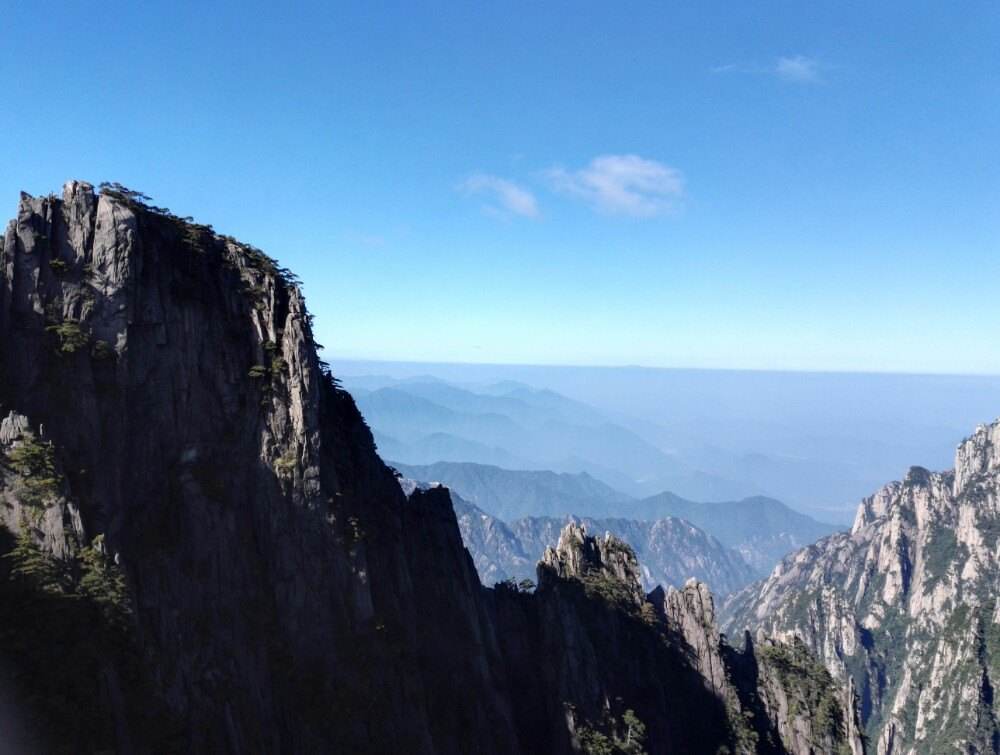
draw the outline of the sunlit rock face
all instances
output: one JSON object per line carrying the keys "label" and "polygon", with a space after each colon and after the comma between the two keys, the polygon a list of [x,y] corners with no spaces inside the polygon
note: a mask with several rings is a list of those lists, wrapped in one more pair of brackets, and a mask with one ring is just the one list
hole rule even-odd
{"label": "sunlit rock face", "polygon": [[956,749],[992,752],[998,733],[992,692],[1000,663],[1000,628],[998,624],[998,535],[1000,531],[1000,423],[981,426],[957,448],[954,471],[934,473],[918,467],[911,468],[903,481],[891,483],[861,503],[851,532],[832,536],[785,559],[765,581],[734,595],[725,608],[725,625],[732,631],[760,628],[772,636],[787,639],[799,636],[822,659],[835,678],[852,683],[858,693],[860,713],[872,748],[879,753],[940,752]]}

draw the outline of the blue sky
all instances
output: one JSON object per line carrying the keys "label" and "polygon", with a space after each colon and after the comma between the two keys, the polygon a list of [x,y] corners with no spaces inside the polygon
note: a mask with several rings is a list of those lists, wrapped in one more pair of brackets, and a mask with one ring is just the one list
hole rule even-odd
{"label": "blue sky", "polygon": [[5,95],[0,144],[0,215],[13,216],[18,190],[47,194],[69,177],[118,181],[152,195],[156,202],[262,247],[302,276],[321,342],[337,358],[752,368],[1000,373],[1000,6],[994,3],[482,3],[60,3],[58,9],[7,0],[1,6],[0,84]]}

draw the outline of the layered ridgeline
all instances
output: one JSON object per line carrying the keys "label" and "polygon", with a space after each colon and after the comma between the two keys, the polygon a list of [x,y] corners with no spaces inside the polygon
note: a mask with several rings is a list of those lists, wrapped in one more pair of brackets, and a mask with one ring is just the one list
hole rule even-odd
{"label": "layered ridgeline", "polygon": [[490,465],[467,462],[438,462],[426,465],[411,465],[390,461],[391,465],[408,478],[428,483],[439,481],[488,514],[508,522],[528,516],[560,517],[572,513],[582,516],[607,516],[633,503],[633,498],[610,487],[586,473],[558,473],[546,470],[512,470]]}
{"label": "layered ridgeline", "polygon": [[688,521],[710,533],[725,545],[735,549],[760,576],[765,576],[782,557],[840,529],[838,526],[818,521],[774,499],[762,496],[755,496],[736,501],[699,503],[687,500],[668,492],[640,500],[625,510],[632,516],[640,516],[646,518],[677,517]]}
{"label": "layered ridgeline", "polygon": [[[837,530],[838,526],[819,522],[771,498],[757,497],[725,502],[697,503],[666,492],[643,499],[630,498],[588,475],[512,469],[466,462],[440,462],[428,465],[412,465],[390,462],[406,477],[428,483],[441,482],[486,514],[490,519],[468,517],[469,528],[463,526],[466,543],[478,559],[477,542],[488,545],[482,556],[512,577],[517,571],[492,557],[485,535],[503,536],[495,521],[506,522],[524,546],[524,555],[532,565],[568,516],[590,517],[592,530],[608,530],[631,543],[650,572],[645,581],[680,584],[690,575],[709,582],[715,591],[728,592],[768,573],[784,556]],[[678,558],[672,559],[670,549],[676,545]],[[487,532],[473,532],[472,528],[487,528]],[[749,575],[741,562],[747,563],[752,571]],[[694,565],[699,570],[682,573]],[[485,581],[491,576],[481,571]]]}
{"label": "layered ridgeline", "polygon": [[756,580],[757,575],[734,550],[725,547],[714,538],[688,522],[672,517],[649,522],[616,518],[564,517],[526,517],[507,523],[487,514],[452,491],[452,499],[464,543],[472,556],[481,579],[486,586],[505,580],[534,579],[535,565],[547,547],[556,542],[563,527],[569,522],[580,522],[591,532],[610,533],[630,545],[639,559],[641,584],[649,591],[658,585],[680,587],[691,577],[708,584],[716,595],[725,596]]}
{"label": "layered ridgeline", "polygon": [[490,386],[459,386],[428,376],[397,380],[383,376],[347,376],[343,382],[370,423],[381,453],[388,459],[415,465],[427,465],[442,461],[471,462],[514,469],[547,470],[571,473],[584,472],[614,487],[639,496],[665,489],[678,489],[696,497],[725,498],[759,492],[756,486],[726,480],[692,467],[596,409],[548,390],[535,390],[524,385],[501,383]]}
{"label": "layered ridgeline", "polygon": [[728,626],[735,632],[749,628],[787,639],[798,637],[824,660],[832,675],[855,688],[871,751],[884,755],[900,753],[998,752],[1000,739],[994,691],[1000,672],[1000,443],[1000,423],[980,427],[957,448],[954,471],[935,473],[912,467],[904,480],[887,485],[860,505],[852,531],[825,539],[785,559],[764,582],[747,588],[727,604]]}
{"label": "layered ridgeline", "polygon": [[616,539],[595,540],[572,527],[544,560],[535,592],[484,589],[464,548],[446,489],[404,491],[376,454],[371,434],[352,401],[318,361],[307,311],[292,277],[259,251],[143,203],[143,197],[113,185],[96,194],[88,184],[70,182],[60,198],[24,196],[0,246],[0,533],[0,684],[5,744],[29,752],[404,752],[408,753],[623,752],[826,752],[857,745],[851,723],[823,671],[798,646],[767,645],[738,654],[725,646],[715,629],[711,598],[702,586],[642,596],[633,554]]}

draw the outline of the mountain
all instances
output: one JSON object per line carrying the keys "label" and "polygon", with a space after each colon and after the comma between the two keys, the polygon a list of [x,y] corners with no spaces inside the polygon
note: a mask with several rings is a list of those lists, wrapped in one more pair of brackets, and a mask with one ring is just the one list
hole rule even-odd
{"label": "mountain", "polygon": [[511,382],[486,385],[457,385],[430,375],[418,375],[403,379],[395,379],[382,375],[359,375],[345,377],[344,385],[359,402],[370,394],[385,390],[401,392],[432,403],[456,413],[502,415],[527,427],[538,427],[550,422],[563,422],[583,427],[595,427],[608,423],[608,418],[594,408],[547,390],[536,390],[527,385]]}
{"label": "mountain", "polygon": [[344,382],[372,427],[383,455],[405,464],[419,465],[442,461],[496,464],[523,469],[541,469],[572,473],[583,472],[636,496],[664,489],[675,489],[713,499],[756,492],[758,488],[696,469],[588,405],[547,390],[537,390],[514,382],[479,386],[459,386],[425,375],[396,380],[380,374],[347,377]]}
{"label": "mountain", "polygon": [[536,565],[547,548],[554,544],[567,523],[580,523],[590,532],[610,533],[630,546],[640,561],[640,581],[647,591],[659,585],[679,587],[692,577],[711,586],[715,594],[726,595],[750,583],[755,577],[753,570],[734,552],[691,524],[675,518],[646,522],[617,519],[600,519],[568,517],[529,517],[516,520],[508,524],[488,514],[452,491],[452,500],[464,543],[473,558],[482,582],[486,585],[509,579],[516,581],[535,578]]}
{"label": "mountain", "polygon": [[[651,570],[646,582],[651,588],[659,579],[666,584],[681,584],[689,576],[698,576],[723,594],[749,581],[744,566],[748,563],[756,577],[765,576],[785,555],[839,529],[834,525],[821,523],[774,500],[760,497],[728,502],[696,503],[667,492],[638,501],[603,484],[585,473],[571,474],[542,471],[519,471],[478,464],[445,462],[420,466],[391,462],[404,476],[427,482],[440,482],[457,492],[462,498],[515,529],[529,560],[536,559],[565,522],[567,515],[590,517],[595,531],[609,530],[631,544]],[[653,526],[653,522],[672,519],[683,520],[695,526],[692,532],[677,524]],[[492,571],[521,576],[525,572],[498,566]],[[671,558],[671,548],[683,542],[682,557]],[[514,526],[517,519],[528,520],[521,527]],[[727,550],[736,550],[737,558]]]}
{"label": "mountain", "polygon": [[[676,465],[673,469],[625,480],[608,478],[590,466],[587,471],[622,491],[641,498],[666,490],[695,501],[723,501],[758,495],[775,498],[822,521],[851,526],[857,502],[895,474],[913,464],[935,469],[950,465],[955,445],[978,420],[995,412],[1000,399],[1000,375],[978,375],[789,372],[750,370],[419,363],[337,360],[338,374],[390,374],[396,379],[430,375],[481,393],[501,381],[508,391],[517,385],[546,389],[587,406],[661,450]],[[559,471],[580,471],[550,462],[542,467]]]}
{"label": "mountain", "polygon": [[406,458],[412,460],[413,465],[423,465],[435,463],[442,459],[462,459],[473,463],[503,466],[509,468],[526,468],[529,463],[498,446],[489,446],[448,433],[436,432],[424,436],[411,445],[385,435],[376,430],[374,434],[378,450],[385,459]]}
{"label": "mountain", "polygon": [[455,490],[464,498],[486,512],[501,519],[508,520],[531,515],[559,517],[571,513],[586,515],[607,515],[633,499],[585,473],[570,474],[539,470],[510,470],[484,464],[444,462],[421,466],[389,462],[406,477],[427,482],[439,482]]}
{"label": "mountain", "polygon": [[621,509],[623,515],[640,519],[651,519],[661,517],[677,517],[688,521],[712,535],[725,545],[736,550],[749,565],[761,576],[766,574],[787,554],[838,530],[838,526],[820,522],[790,508],[777,500],[763,497],[754,497],[731,502],[698,503],[683,499],[671,493],[663,493],[633,503]]}
{"label": "mountain", "polygon": [[518,582],[525,579],[534,580],[541,551],[537,552],[526,550],[523,542],[504,522],[486,513],[454,492],[450,491],[452,503],[464,545],[471,555],[481,582],[488,587],[511,578]]}
{"label": "mountain", "polygon": [[353,400],[318,359],[309,315],[294,277],[257,249],[175,216],[119,185],[92,186],[74,180],[56,197],[23,196],[0,245],[0,666],[5,715],[30,752],[405,752],[419,755],[608,752],[792,752],[857,750],[853,721],[841,691],[800,647],[767,640],[738,652],[719,637],[710,593],[697,583],[643,596],[633,551],[613,537],[595,538],[570,525],[542,559],[535,592],[483,588],[463,544],[447,489],[413,490],[408,497],[376,452],[372,435]]}
{"label": "mountain", "polygon": [[[761,636],[757,644],[749,640],[741,652],[729,646],[716,627],[714,602],[707,586],[691,579],[679,590],[658,588],[643,597],[635,554],[611,534],[596,538],[573,522],[562,530],[557,545],[546,550],[539,568],[539,592],[546,596],[554,613],[545,625],[558,627],[564,641],[550,644],[588,653],[598,651],[604,637],[618,637],[630,650],[627,658],[611,658],[613,674],[632,678],[630,685],[643,685],[642,678],[673,679],[675,684],[712,692],[708,709],[698,710],[699,701],[682,696],[664,699],[662,686],[654,683],[646,689],[666,707],[690,718],[682,725],[688,738],[684,752],[832,753],[862,755],[863,744],[843,688],[838,687],[823,667],[800,643],[784,644]],[[590,719],[574,723],[584,752],[630,752],[606,740],[623,738],[614,733],[632,728],[626,711],[618,724],[614,713],[605,714],[605,731],[593,732]],[[556,656],[555,663],[575,678],[585,678],[571,656]],[[661,653],[664,646],[680,648],[692,667],[679,666]],[[578,600],[582,596],[596,596],[620,610],[592,612],[596,605]],[[647,745],[651,748],[671,734],[649,731]],[[705,719],[715,716],[718,730],[701,728]],[[719,729],[731,731],[729,744],[720,744]],[[686,682],[693,668],[701,682]],[[572,622],[583,610],[588,614],[583,621]],[[568,716],[575,718],[577,711],[572,707]]]}
{"label": "mountain", "polygon": [[[717,595],[726,595],[754,581],[755,573],[739,555],[691,523],[677,518],[671,517],[652,521],[639,521],[617,518],[581,518],[581,523],[591,532],[610,533],[632,547],[640,562],[640,580],[649,591],[659,585],[679,587],[692,578],[709,585]],[[511,530],[518,535],[526,552],[542,554],[545,545],[551,544],[565,520],[537,518],[524,518],[511,523]]]}
{"label": "mountain", "polygon": [[1000,424],[981,426],[957,448],[953,471],[934,473],[913,466],[903,481],[890,483],[860,504],[851,532],[834,534],[784,559],[765,580],[732,597],[726,608],[727,626],[734,634],[747,628],[781,638],[798,637],[822,659],[832,675],[856,690],[862,721],[872,746],[881,755],[900,753],[997,752],[1000,737],[994,691],[1000,672],[1000,627],[998,535],[1000,531]]}
{"label": "mountain", "polygon": [[506,414],[485,411],[472,413],[453,409],[409,392],[392,388],[382,388],[364,395],[357,401],[359,406],[375,427],[392,427],[391,436],[409,442],[418,441],[427,435],[429,427],[461,437],[473,437],[487,445],[512,445],[526,430]]}

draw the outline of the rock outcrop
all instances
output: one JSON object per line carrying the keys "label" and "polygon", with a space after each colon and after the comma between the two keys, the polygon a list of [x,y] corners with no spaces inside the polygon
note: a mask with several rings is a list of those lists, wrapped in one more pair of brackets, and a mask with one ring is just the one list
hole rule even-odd
{"label": "rock outcrop", "polygon": [[538,590],[484,589],[462,542],[447,489],[415,489],[407,496],[377,455],[371,434],[353,402],[317,358],[309,314],[293,277],[258,250],[149,205],[133,191],[70,182],[60,197],[22,197],[17,217],[0,241],[0,538],[0,692],[12,699],[34,751],[245,752],[567,753],[612,748],[628,752],[809,752],[754,702],[753,656],[727,649],[713,626],[708,594],[694,585],[697,600],[643,596],[636,557],[622,542],[569,527],[538,568]]}
{"label": "rock outcrop", "polygon": [[[845,695],[818,661],[805,649],[767,640],[763,654],[750,644],[741,652],[731,647],[717,629],[713,596],[704,584],[691,579],[680,589],[657,588],[643,596],[639,576],[640,568],[630,548],[612,535],[592,537],[576,522],[565,526],[555,547],[547,550],[539,566],[538,607],[541,614],[541,647],[561,648],[553,667],[561,676],[552,685],[569,691],[574,733],[621,739],[622,722],[629,718],[646,723],[650,743],[672,741],[684,752],[839,753],[862,755],[863,745],[841,700]],[[669,686],[655,680],[671,679]]]}
{"label": "rock outcrop", "polygon": [[600,581],[612,583],[624,591],[624,596],[640,605],[643,598],[638,561],[633,550],[622,541],[608,533],[599,538],[587,536],[585,527],[572,521],[561,532],[556,546],[547,548],[542,557],[541,564],[544,570],[550,570],[563,579],[574,579],[582,581]]}
{"label": "rock outcrop", "polygon": [[563,519],[532,517],[511,522],[509,528],[519,541],[523,552],[537,556],[544,552],[544,545],[554,542],[561,528],[569,521],[579,521],[591,532],[609,532],[630,545],[635,551],[640,563],[640,578],[644,589],[650,590],[659,585],[681,587],[691,576],[710,585],[715,595],[726,595],[754,581],[755,573],[735,551],[724,546],[715,538],[686,521],[672,517],[650,521],[640,521],[618,518],[567,517]]}
{"label": "rock outcrop", "polygon": [[858,692],[860,716],[874,753],[997,752],[1000,740],[993,691],[1000,661],[1000,614],[997,603],[1000,514],[1000,423],[980,427],[958,447],[954,471],[934,473],[919,467],[911,468],[903,481],[891,483],[860,504],[852,531],[832,536],[785,559],[766,580],[734,596],[726,606],[727,624],[732,630],[759,629],[788,642],[797,637],[821,659],[835,678]]}

